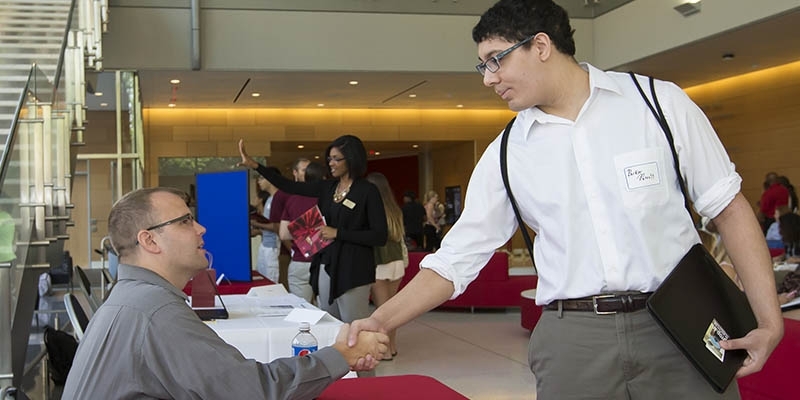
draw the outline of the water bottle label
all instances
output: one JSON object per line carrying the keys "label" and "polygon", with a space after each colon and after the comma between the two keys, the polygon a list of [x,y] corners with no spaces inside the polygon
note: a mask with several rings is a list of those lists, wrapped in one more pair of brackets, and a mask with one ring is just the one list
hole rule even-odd
{"label": "water bottle label", "polygon": [[298,346],[292,345],[293,351],[293,355],[296,356],[305,356],[309,354],[318,350],[318,346]]}

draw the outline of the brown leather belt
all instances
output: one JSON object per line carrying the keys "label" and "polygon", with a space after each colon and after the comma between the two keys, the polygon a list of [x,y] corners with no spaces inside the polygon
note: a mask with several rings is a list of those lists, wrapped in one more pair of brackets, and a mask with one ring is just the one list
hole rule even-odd
{"label": "brown leather belt", "polygon": [[561,309],[568,311],[592,311],[599,315],[606,314],[614,314],[618,312],[631,312],[640,310],[645,308],[647,300],[653,292],[647,293],[619,294],[604,294],[577,299],[557,300],[545,305],[544,308],[548,310],[559,310],[559,304],[561,304]]}

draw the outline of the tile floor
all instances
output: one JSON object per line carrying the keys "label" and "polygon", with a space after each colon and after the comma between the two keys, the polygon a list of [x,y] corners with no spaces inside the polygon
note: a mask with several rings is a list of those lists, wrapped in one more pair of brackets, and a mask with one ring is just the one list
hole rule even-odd
{"label": "tile floor", "polygon": [[433,377],[473,400],[535,399],[535,380],[527,364],[527,352],[529,332],[520,326],[519,308],[497,311],[478,311],[471,313],[464,311],[432,311],[401,327],[398,333],[398,355],[391,361],[382,362],[375,371],[378,376],[410,374],[419,374]]}

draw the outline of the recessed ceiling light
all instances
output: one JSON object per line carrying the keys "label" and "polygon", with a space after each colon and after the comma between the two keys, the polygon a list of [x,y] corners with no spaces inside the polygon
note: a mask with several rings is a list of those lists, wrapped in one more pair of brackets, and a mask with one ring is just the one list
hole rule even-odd
{"label": "recessed ceiling light", "polygon": [[357,81],[353,80],[348,82],[350,83],[348,84],[353,85],[357,85],[360,83]]}
{"label": "recessed ceiling light", "polygon": [[321,156],[318,155],[314,156],[314,159],[320,159],[320,157]]}
{"label": "recessed ceiling light", "polygon": [[414,144],[413,143],[412,148],[419,148],[419,145],[418,144]]}
{"label": "recessed ceiling light", "polygon": [[317,107],[323,107],[326,105],[323,103],[319,103],[318,102]]}
{"label": "recessed ceiling light", "polygon": [[172,108],[176,107],[176,104],[174,103],[170,103],[169,102],[168,107]]}
{"label": "recessed ceiling light", "polygon": [[98,97],[102,96],[103,94],[103,92],[95,92],[94,95]]}
{"label": "recessed ceiling light", "polygon": [[252,95],[250,96],[255,97],[260,97],[261,94],[257,92],[254,92],[250,94]]}
{"label": "recessed ceiling light", "polygon": [[379,156],[381,154],[380,151],[375,151],[374,154],[375,156]]}
{"label": "recessed ceiling light", "polygon": [[457,104],[456,107],[458,108],[462,108],[465,106],[462,104]]}
{"label": "recessed ceiling light", "polygon": [[722,59],[723,61],[727,61],[731,60],[735,58],[735,54],[731,53],[726,53],[722,55]]}
{"label": "recessed ceiling light", "polygon": [[100,103],[100,107],[107,107],[108,105],[108,103],[102,102],[104,103]]}
{"label": "recessed ceiling light", "polygon": [[408,97],[411,98],[415,98],[418,96],[415,94],[409,94]]}
{"label": "recessed ceiling light", "polygon": [[170,82],[172,84],[179,84],[181,81],[178,79],[171,79]]}
{"label": "recessed ceiling light", "polygon": [[297,147],[298,149],[302,149],[306,147],[302,144],[298,144]]}

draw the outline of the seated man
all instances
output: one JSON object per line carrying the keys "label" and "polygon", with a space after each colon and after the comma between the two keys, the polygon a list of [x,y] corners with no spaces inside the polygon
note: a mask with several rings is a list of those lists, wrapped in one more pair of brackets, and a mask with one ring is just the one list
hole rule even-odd
{"label": "seated man", "polygon": [[109,216],[109,232],[112,244],[119,254],[118,282],[110,296],[94,315],[80,344],[64,389],[63,399],[153,398],[258,399],[310,399],[319,395],[327,385],[346,374],[350,368],[367,369],[374,367],[387,349],[388,339],[384,334],[363,336],[356,347],[349,348],[345,340],[350,326],[344,325],[332,347],[324,348],[307,356],[279,359],[267,364],[245,359],[240,352],[217,336],[215,332],[200,320],[188,305],[181,289],[196,274],[208,266],[202,238],[206,230],[193,219],[182,192],[169,188],[149,188],[131,192],[113,206]]}

